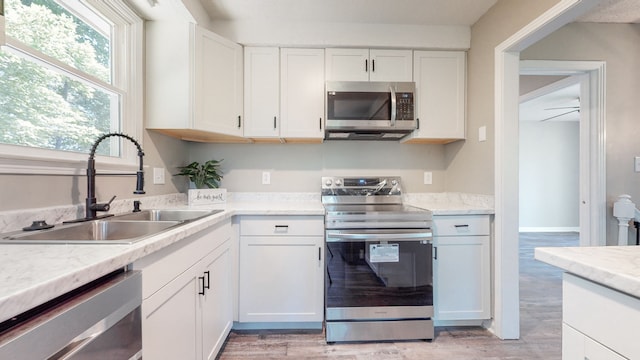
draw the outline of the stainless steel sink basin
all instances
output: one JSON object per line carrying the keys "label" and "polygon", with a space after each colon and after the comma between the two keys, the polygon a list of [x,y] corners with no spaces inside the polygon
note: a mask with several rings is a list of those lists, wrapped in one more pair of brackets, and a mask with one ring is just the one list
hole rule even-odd
{"label": "stainless steel sink basin", "polygon": [[198,219],[202,217],[215,214],[224,211],[222,210],[212,210],[180,209],[154,209],[150,210],[145,210],[138,212],[120,215],[110,218],[110,221],[130,220],[141,221],[190,221]]}
{"label": "stainless steel sink basin", "polygon": [[50,230],[46,230],[35,232],[26,232],[16,233],[3,237],[0,242],[5,243],[38,244],[45,244],[49,243],[58,244],[130,244],[141,240],[151,235],[154,235],[170,228],[181,224],[183,222],[177,221],[139,221],[97,220],[87,222],[61,226]]}

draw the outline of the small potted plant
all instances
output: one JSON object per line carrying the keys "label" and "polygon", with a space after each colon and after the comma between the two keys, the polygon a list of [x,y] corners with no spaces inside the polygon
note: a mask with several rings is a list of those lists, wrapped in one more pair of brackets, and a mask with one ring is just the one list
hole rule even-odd
{"label": "small potted plant", "polygon": [[186,176],[196,188],[194,189],[189,189],[188,192],[189,205],[202,205],[223,203],[226,202],[226,189],[218,189],[220,182],[223,177],[222,172],[220,169],[220,163],[224,160],[209,160],[204,163],[200,163],[195,161],[186,166],[178,167],[180,171],[174,176]]}

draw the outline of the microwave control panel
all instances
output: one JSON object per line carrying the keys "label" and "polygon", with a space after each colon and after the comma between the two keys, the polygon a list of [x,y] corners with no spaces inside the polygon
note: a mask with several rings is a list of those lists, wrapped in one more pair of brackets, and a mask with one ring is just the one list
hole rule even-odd
{"label": "microwave control panel", "polygon": [[397,113],[396,120],[414,120],[414,104],[413,93],[401,93],[396,93],[396,101]]}

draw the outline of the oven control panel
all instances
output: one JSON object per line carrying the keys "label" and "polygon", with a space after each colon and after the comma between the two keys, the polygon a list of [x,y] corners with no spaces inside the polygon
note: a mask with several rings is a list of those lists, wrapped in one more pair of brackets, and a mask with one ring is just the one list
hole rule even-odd
{"label": "oven control panel", "polygon": [[400,185],[400,177],[322,177],[322,189],[341,188],[351,188],[359,189],[373,188],[371,189],[380,188],[384,188],[398,186]]}
{"label": "oven control panel", "polygon": [[361,203],[402,203],[401,181],[399,177],[374,177],[371,176],[367,177],[322,177],[322,189],[321,194],[323,203],[352,203],[356,204]]}

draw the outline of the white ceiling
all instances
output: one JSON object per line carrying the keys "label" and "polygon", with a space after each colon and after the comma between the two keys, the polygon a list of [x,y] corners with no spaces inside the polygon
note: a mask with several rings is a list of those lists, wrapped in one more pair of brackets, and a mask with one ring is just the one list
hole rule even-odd
{"label": "white ceiling", "polygon": [[[495,4],[498,0],[198,0],[213,21],[248,21],[257,20],[319,22],[337,23],[341,22],[352,23],[422,25],[461,25],[471,26],[490,8]],[[628,23],[640,23],[640,0],[602,0],[593,10],[577,20],[583,22]]]}
{"label": "white ceiling", "polygon": [[576,83],[551,92],[546,93],[527,101],[521,102],[520,107],[520,121],[578,121],[580,118],[580,114],[578,111],[580,104],[579,96],[580,92],[580,84]]}
{"label": "white ceiling", "polygon": [[244,21],[259,20],[317,22],[339,23],[340,22],[353,23],[423,25],[462,25],[471,26],[498,0],[199,0],[213,21],[219,20],[228,21]]}

